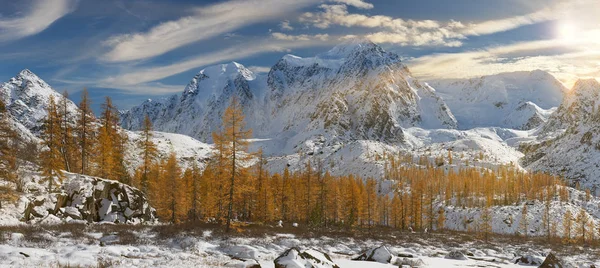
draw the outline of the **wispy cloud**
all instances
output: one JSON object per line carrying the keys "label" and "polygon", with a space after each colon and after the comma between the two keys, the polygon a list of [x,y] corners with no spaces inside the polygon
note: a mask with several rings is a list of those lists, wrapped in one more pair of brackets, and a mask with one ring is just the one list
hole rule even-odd
{"label": "wispy cloud", "polygon": [[491,20],[466,24],[461,32],[466,35],[484,35],[507,31],[523,26],[556,19],[559,17],[559,13],[557,9],[563,5],[557,5],[546,8],[524,15],[511,17],[495,20]]}
{"label": "wispy cloud", "polygon": [[374,5],[370,3],[368,3],[362,0],[332,0],[332,2],[335,2],[345,4],[351,6],[353,6],[360,9],[370,9],[374,8]]}
{"label": "wispy cloud", "polygon": [[284,31],[289,31],[294,30],[294,27],[292,27],[289,20],[284,20],[286,21],[282,21],[279,25],[280,29]]}
{"label": "wispy cloud", "polygon": [[111,48],[109,52],[103,55],[102,59],[111,62],[119,62],[145,59],[157,56],[185,45],[210,38],[248,25],[277,18],[315,3],[319,0],[301,0],[291,1],[269,0],[233,0],[193,10],[192,15],[175,20],[162,23],[145,32],[113,36],[104,43]]}
{"label": "wispy cloud", "polygon": [[432,20],[407,20],[379,15],[372,16],[353,13],[349,13],[347,6],[343,4],[337,5],[330,5],[324,4],[320,6],[322,12],[307,12],[301,15],[300,21],[321,29],[326,29],[334,25],[349,27],[358,27],[371,28],[384,30],[365,36],[375,42],[395,43],[400,45],[423,46],[455,46],[460,44],[459,40],[467,38],[460,31],[465,27],[463,24],[453,21],[445,23]]}
{"label": "wispy cloud", "polygon": [[325,41],[329,39],[329,35],[327,34],[321,34],[309,35],[305,34],[295,35],[291,35],[277,32],[273,32],[274,33],[271,33],[272,37],[278,40],[293,41],[303,41],[318,40]]}
{"label": "wispy cloud", "polygon": [[469,36],[491,34],[510,30],[523,26],[556,19],[561,15],[562,9],[567,8],[564,2],[558,2],[548,7],[528,14],[492,20],[473,22],[426,20],[409,20],[381,15],[367,15],[348,12],[348,5],[353,1],[335,1],[343,4],[323,4],[319,6],[322,11],[316,12],[306,12],[299,17],[300,21],[317,28],[326,29],[332,26],[359,27],[379,30],[364,36],[375,42],[384,43],[390,43],[403,46],[448,46],[452,47],[461,46],[464,40]]}
{"label": "wispy cloud", "polygon": [[71,12],[72,12],[75,6],[75,1],[71,0],[36,0],[30,8],[27,8],[27,12],[24,12],[22,16],[14,16],[0,17],[0,41],[10,41],[20,39],[29,36],[37,34],[43,31],[56,21]]}

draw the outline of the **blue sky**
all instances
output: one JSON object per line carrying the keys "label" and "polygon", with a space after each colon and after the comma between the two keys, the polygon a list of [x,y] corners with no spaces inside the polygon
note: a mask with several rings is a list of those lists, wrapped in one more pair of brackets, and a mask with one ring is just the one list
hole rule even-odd
{"label": "blue sky", "polygon": [[191,77],[204,67],[234,60],[257,72],[264,72],[284,54],[290,53],[300,56],[313,56],[351,38],[367,38],[402,56],[414,75],[422,79],[470,77],[508,71],[542,69],[550,72],[569,86],[579,77],[600,77],[600,19],[595,12],[600,9],[600,2],[596,0],[424,0],[417,1],[397,0],[231,0],[227,1],[157,0],[0,0],[0,81],[6,81],[24,68],[29,68],[59,91],[67,90],[76,102],[81,88],[88,87],[97,108],[105,95],[111,96],[120,108],[126,109],[148,98],[157,98],[181,92]]}

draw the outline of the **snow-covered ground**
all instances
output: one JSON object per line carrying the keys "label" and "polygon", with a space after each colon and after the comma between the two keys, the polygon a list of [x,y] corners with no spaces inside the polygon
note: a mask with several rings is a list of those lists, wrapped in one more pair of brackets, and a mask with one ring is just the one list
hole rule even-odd
{"label": "snow-covered ground", "polygon": [[[53,228],[39,227],[34,231],[19,233],[19,229],[2,230],[3,241],[0,245],[0,267],[44,267],[71,266],[98,267],[102,265],[114,267],[241,267],[241,261],[232,258],[257,260],[263,267],[274,267],[273,261],[288,248],[297,247],[302,250],[311,249],[327,253],[335,263],[343,268],[366,267],[399,267],[397,265],[363,261],[354,261],[350,259],[365,251],[384,245],[392,255],[392,263],[422,261],[424,267],[524,267],[515,263],[517,258],[530,256],[531,259],[544,260],[546,255],[551,252],[568,265],[564,267],[588,267],[592,264],[600,265],[598,249],[563,246],[557,251],[543,241],[521,241],[502,238],[485,242],[464,234],[438,233],[427,234],[379,230],[377,234],[362,233],[353,238],[340,236],[340,232],[322,233],[313,237],[306,235],[298,236],[273,227],[263,227],[268,230],[263,233],[224,235],[219,229],[209,228],[187,228],[169,227],[161,231],[160,227],[134,228],[128,231],[114,226],[67,226],[80,231],[74,233],[68,232],[68,228]],[[459,251],[466,257],[462,260],[449,259],[448,254],[453,251]],[[173,236],[164,238],[166,233]]]}

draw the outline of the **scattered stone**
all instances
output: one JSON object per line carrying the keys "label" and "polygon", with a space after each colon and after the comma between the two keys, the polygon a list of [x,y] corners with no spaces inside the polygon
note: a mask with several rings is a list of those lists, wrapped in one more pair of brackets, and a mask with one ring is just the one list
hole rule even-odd
{"label": "scattered stone", "polygon": [[547,256],[544,261],[539,267],[542,268],[563,268],[563,266],[561,262],[554,254],[550,253]]}
{"label": "scattered stone", "polygon": [[426,266],[423,260],[422,260],[418,258],[410,258],[404,257],[406,258],[398,258],[395,263],[395,265],[397,265],[400,267],[406,266],[411,267],[422,267]]}
{"label": "scattered stone", "polygon": [[447,259],[460,260],[466,260],[468,259],[462,252],[455,250],[448,253],[445,258]]}
{"label": "scattered stone", "polygon": [[277,258],[274,261],[275,268],[340,268],[327,254],[316,250],[307,250],[301,253],[298,248],[294,247],[287,250],[281,255]]}
{"label": "scattered stone", "polygon": [[374,248],[362,253],[358,256],[352,259],[352,260],[363,261],[369,261],[383,263],[390,263],[393,257],[389,250],[384,246],[379,246],[381,247]]}
{"label": "scattered stone", "polygon": [[231,262],[228,263],[224,266],[228,267],[243,268],[261,268],[261,265],[256,260],[252,259],[242,259],[233,257]]}
{"label": "scattered stone", "polygon": [[18,253],[26,257],[30,257],[31,256],[23,252],[20,252]]}
{"label": "scattered stone", "polygon": [[517,258],[513,260],[513,263],[521,265],[533,265],[538,266],[542,264],[544,262],[538,257],[537,257],[529,255],[527,256],[522,256]]}
{"label": "scattered stone", "polygon": [[401,253],[398,253],[398,257],[403,258],[414,258],[414,255],[410,253],[403,252],[399,252]]}

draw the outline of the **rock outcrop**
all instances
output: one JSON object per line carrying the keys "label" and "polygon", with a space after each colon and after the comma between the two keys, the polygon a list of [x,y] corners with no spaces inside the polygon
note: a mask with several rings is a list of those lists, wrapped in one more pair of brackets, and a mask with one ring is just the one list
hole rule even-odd
{"label": "rock outcrop", "polygon": [[66,222],[73,221],[125,223],[135,223],[148,222],[156,220],[156,212],[149,204],[147,199],[141,191],[133,187],[115,181],[80,175],[70,174],[66,180],[60,187],[60,192],[40,195],[30,201],[26,207],[23,220],[37,222],[42,221],[49,216],[52,218],[56,217]]}

